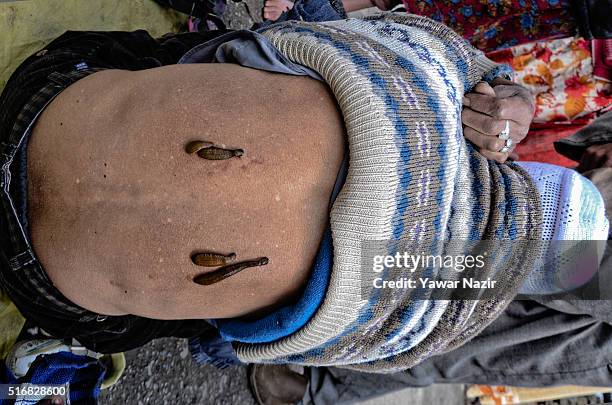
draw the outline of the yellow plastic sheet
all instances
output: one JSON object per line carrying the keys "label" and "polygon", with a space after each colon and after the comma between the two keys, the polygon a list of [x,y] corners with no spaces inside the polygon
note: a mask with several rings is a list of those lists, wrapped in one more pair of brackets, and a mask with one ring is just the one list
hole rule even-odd
{"label": "yellow plastic sheet", "polygon": [[25,320],[19,312],[12,302],[4,292],[0,289],[0,360],[4,359],[14,344],[19,334],[25,323]]}
{"label": "yellow plastic sheet", "polygon": [[103,0],[0,0],[0,90],[4,87],[10,75],[23,60],[67,30],[128,30],[145,29],[155,36],[160,36],[169,32],[175,32],[186,21],[186,16],[161,7],[152,0],[132,0],[126,1]]}

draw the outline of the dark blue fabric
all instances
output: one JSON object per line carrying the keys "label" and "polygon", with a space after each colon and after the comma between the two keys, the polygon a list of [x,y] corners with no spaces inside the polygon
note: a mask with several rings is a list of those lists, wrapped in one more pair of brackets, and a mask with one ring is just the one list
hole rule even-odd
{"label": "dark blue fabric", "polygon": [[297,0],[294,4],[293,8],[285,13],[277,22],[281,21],[282,18],[284,21],[297,20],[301,20],[309,22],[320,22],[341,20],[342,16],[334,9],[328,0]]}
{"label": "dark blue fabric", "polygon": [[236,341],[246,343],[262,343],[271,342],[294,333],[306,324],[320,306],[325,296],[333,263],[333,248],[331,230],[329,225],[325,232],[308,282],[300,299],[292,305],[285,306],[270,314],[259,319],[246,321],[238,318],[215,320],[209,321],[219,329],[221,336],[228,341]]}
{"label": "dark blue fabric", "polygon": [[[69,384],[69,393],[71,405],[79,405],[96,404],[100,391],[100,387],[106,372],[104,365],[99,361],[91,357],[78,355],[68,352],[59,352],[51,354],[39,356],[30,367],[27,375],[19,379],[15,379],[13,375],[5,367],[4,372],[0,375],[3,379],[2,383],[18,384],[29,383],[34,384],[57,385]],[[14,400],[0,400],[0,405],[6,405],[13,404]]]}
{"label": "dark blue fabric", "polygon": [[194,360],[199,364],[209,364],[221,369],[225,369],[233,365],[243,365],[236,355],[231,344],[223,339],[216,330],[211,330],[201,336],[189,339],[189,350]]}
{"label": "dark blue fabric", "polygon": [[288,21],[299,21],[316,22],[335,21],[345,18],[340,12],[333,7],[329,0],[296,0],[292,9],[285,12],[275,21],[266,21],[254,25],[251,29],[256,30],[267,27],[276,23]]}

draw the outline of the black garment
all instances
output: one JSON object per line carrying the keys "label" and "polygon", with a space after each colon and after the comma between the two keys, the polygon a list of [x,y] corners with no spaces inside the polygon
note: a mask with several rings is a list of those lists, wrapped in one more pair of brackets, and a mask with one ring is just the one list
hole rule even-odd
{"label": "black garment", "polygon": [[579,29],[580,36],[589,39],[595,38],[600,39],[612,38],[612,0],[573,0],[572,10]]}
{"label": "black garment", "polygon": [[98,70],[111,69],[142,70],[176,63],[181,56],[191,48],[226,32],[222,31],[171,35],[158,39],[151,38],[145,31],[130,32],[67,32],[27,59],[12,75],[0,97],[0,234],[0,286],[9,296],[26,319],[58,338],[74,338],[90,349],[104,353],[120,352],[138,347],[155,338],[171,336],[178,337],[193,337],[212,327],[205,320],[185,320],[163,321],[134,316],[103,316],[84,309],[71,302],[52,286],[32,248],[27,220],[27,140],[36,118],[53,98],[72,83]]}
{"label": "black garment", "polygon": [[203,19],[207,17],[209,13],[215,14],[220,17],[225,10],[226,0],[215,0],[217,1],[209,0],[153,0],[161,5],[167,7],[171,8],[188,15]]}
{"label": "black garment", "polygon": [[[612,110],[599,117],[591,123],[571,136],[554,143],[555,150],[564,156],[577,162],[581,161],[582,155],[587,148],[594,145],[601,144],[612,143]],[[612,16],[609,18],[612,20]]]}

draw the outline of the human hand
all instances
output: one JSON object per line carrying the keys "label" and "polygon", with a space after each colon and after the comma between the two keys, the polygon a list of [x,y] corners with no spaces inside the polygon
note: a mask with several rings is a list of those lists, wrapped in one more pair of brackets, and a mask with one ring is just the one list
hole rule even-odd
{"label": "human hand", "polygon": [[464,136],[473,143],[486,158],[503,163],[508,159],[517,160],[518,156],[512,150],[508,152],[500,152],[505,145],[505,141],[497,136],[504,130],[507,120],[509,127],[509,135],[515,145],[522,141],[527,134],[535,111],[535,103],[533,97],[529,91],[523,87],[505,79],[498,78],[493,81],[493,87],[485,82],[478,83],[471,93],[464,94],[463,102],[462,119]]}
{"label": "human hand", "polygon": [[263,13],[263,18],[266,20],[276,21],[282,14],[282,13],[292,9],[294,4],[292,1],[286,0],[267,0],[264,2]]}
{"label": "human hand", "polygon": [[612,143],[603,144],[593,145],[587,148],[586,149],[583,154],[579,165],[577,169],[579,172],[583,172],[597,168],[612,167]]}

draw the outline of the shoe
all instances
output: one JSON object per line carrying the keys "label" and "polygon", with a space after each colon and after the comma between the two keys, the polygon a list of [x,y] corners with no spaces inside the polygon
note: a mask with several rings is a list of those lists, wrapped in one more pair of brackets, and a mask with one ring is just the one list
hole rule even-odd
{"label": "shoe", "polygon": [[248,378],[250,390],[256,401],[260,405],[291,405],[299,403],[305,395],[308,383],[308,379],[303,375],[292,370],[286,365],[250,364],[248,371]]}
{"label": "shoe", "polygon": [[117,383],[123,374],[125,370],[126,366],[126,359],[124,353],[115,353],[113,354],[108,354],[101,357],[100,360],[106,367],[106,372],[103,380],[101,384],[100,389],[104,390],[109,388]]}

